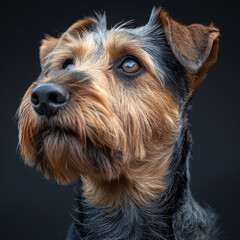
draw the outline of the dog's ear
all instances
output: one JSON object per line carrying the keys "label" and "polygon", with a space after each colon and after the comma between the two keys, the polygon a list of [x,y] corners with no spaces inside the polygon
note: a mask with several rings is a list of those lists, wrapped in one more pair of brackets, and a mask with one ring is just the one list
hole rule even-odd
{"label": "dog's ear", "polygon": [[81,34],[84,30],[87,31],[97,24],[97,20],[95,18],[89,17],[84,18],[86,19],[80,20],[78,21],[71,26],[70,26],[66,32],[66,33],[71,35],[74,36]]}
{"label": "dog's ear", "polygon": [[[76,36],[80,34],[81,36],[81,32],[84,30],[87,30],[92,26],[97,23],[97,20],[93,18],[89,17],[78,21],[68,28],[66,32],[62,35],[64,39],[64,35],[68,34],[75,37]],[[48,35],[47,34],[43,40],[42,40],[40,48],[40,60],[42,64],[44,60],[44,58],[45,56],[52,51],[57,44],[59,40],[59,39]]]}
{"label": "dog's ear", "polygon": [[194,24],[187,26],[181,24],[170,18],[166,12],[160,9],[158,13],[158,19],[164,31],[165,36],[172,51],[177,60],[180,62],[185,69],[188,75],[190,80],[189,85],[191,93],[194,93],[199,86],[202,81],[205,77],[210,67],[216,62],[217,58],[218,49],[219,41],[219,30],[212,25],[206,26],[199,24]]}
{"label": "dog's ear", "polygon": [[57,43],[59,39],[48,35],[46,35],[44,39],[41,41],[40,52],[39,51],[40,59],[41,63],[43,63],[44,57],[53,50]]}

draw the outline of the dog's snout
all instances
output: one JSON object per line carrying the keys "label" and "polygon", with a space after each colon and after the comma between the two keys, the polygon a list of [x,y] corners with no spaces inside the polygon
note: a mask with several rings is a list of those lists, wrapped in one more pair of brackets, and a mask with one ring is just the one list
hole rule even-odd
{"label": "dog's snout", "polygon": [[36,87],[33,91],[31,97],[32,105],[34,109],[38,114],[47,116],[48,117],[52,116],[56,114],[59,108],[66,104],[68,100],[70,95],[68,91],[62,86],[58,84],[54,83],[43,83]]}

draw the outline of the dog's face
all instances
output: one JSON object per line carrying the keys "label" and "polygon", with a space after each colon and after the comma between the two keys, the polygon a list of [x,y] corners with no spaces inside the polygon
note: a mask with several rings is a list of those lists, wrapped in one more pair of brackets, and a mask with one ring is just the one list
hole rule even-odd
{"label": "dog's face", "polygon": [[[159,9],[153,11],[149,21],[145,26],[133,29],[122,26],[107,30],[104,15],[97,19],[89,18],[79,21],[73,25],[59,38],[47,37],[42,43],[40,50],[40,56],[42,67],[42,72],[37,81],[32,84],[23,98],[19,111],[19,138],[22,155],[26,163],[42,171],[47,178],[55,178],[60,184],[67,184],[77,180],[82,176],[97,180],[110,181],[125,176],[129,178],[135,175],[141,177],[147,173],[153,176],[166,175],[169,161],[181,122],[180,113],[189,100],[210,67],[216,59],[218,30],[213,27],[205,27],[201,25],[185,27],[177,23],[168,17],[166,13]],[[163,185],[154,188],[164,189]]]}

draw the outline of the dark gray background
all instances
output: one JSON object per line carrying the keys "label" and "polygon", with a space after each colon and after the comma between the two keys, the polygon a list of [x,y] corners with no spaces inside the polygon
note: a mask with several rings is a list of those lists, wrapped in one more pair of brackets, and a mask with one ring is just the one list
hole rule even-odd
{"label": "dark gray background", "polygon": [[17,127],[13,118],[22,97],[31,82],[35,80],[40,71],[38,53],[39,44],[45,33],[56,35],[64,31],[74,22],[84,16],[93,14],[94,10],[106,10],[110,27],[122,19],[127,20],[134,19],[137,26],[146,23],[152,7],[161,5],[169,12],[172,17],[185,24],[198,23],[209,24],[212,20],[221,31],[219,58],[217,63],[211,70],[192,102],[192,108],[189,115],[194,142],[192,153],[191,166],[192,181],[191,186],[194,196],[201,203],[205,202],[218,212],[222,229],[222,239],[239,239],[239,212],[240,198],[239,175],[240,165],[239,152],[240,146],[239,141],[240,129],[239,124],[240,116],[239,105],[240,101],[239,56],[239,16],[240,4],[235,1],[212,1],[208,0],[198,1],[156,1],[152,0],[144,1],[105,1],[81,1],[60,1],[56,2],[32,1],[1,2],[0,11],[0,33],[1,75],[0,96],[1,100],[0,133],[0,146],[1,150],[0,161],[0,217],[0,239],[9,239],[40,240],[45,239],[64,239],[71,220],[70,214],[73,201],[73,186],[66,187],[58,186],[54,181],[50,182],[43,179],[41,174],[25,166],[16,152],[17,142]]}

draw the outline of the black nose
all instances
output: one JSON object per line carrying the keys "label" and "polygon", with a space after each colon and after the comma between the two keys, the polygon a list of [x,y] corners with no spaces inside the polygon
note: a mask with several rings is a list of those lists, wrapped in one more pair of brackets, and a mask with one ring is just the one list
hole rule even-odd
{"label": "black nose", "polygon": [[63,86],[53,83],[43,83],[36,87],[33,91],[31,97],[32,105],[34,109],[38,114],[47,116],[48,117],[52,116],[52,115],[56,114],[59,108],[66,104],[69,98],[69,93]]}

